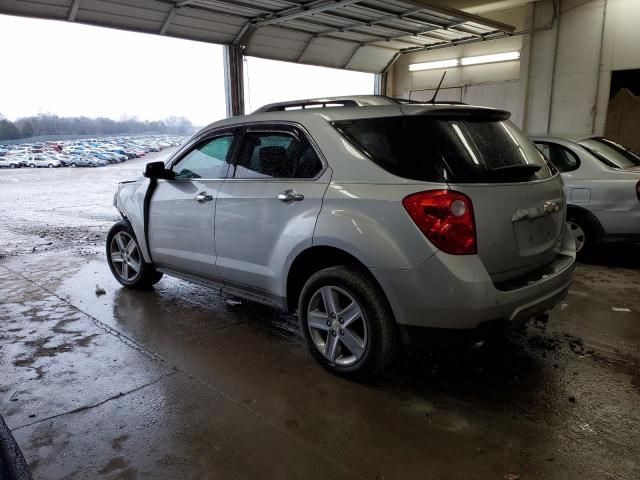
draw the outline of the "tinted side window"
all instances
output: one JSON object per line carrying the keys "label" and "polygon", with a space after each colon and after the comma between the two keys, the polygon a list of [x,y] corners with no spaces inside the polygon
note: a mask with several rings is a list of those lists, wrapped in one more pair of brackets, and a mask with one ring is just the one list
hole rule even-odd
{"label": "tinted side window", "polygon": [[579,167],[579,160],[577,156],[567,148],[557,144],[551,143],[536,142],[536,146],[551,162],[560,172],[569,172],[575,170]]}
{"label": "tinted side window", "polygon": [[226,135],[207,140],[199,144],[177,163],[173,168],[177,179],[202,178],[222,178],[225,173],[233,139],[233,135]]}
{"label": "tinted side window", "polygon": [[391,117],[337,121],[333,124],[343,135],[379,166],[397,176],[422,181],[474,183],[493,182],[524,181],[548,178],[555,173],[528,138],[509,122],[480,117],[465,116],[463,112],[454,114],[444,113],[436,115]]}
{"label": "tinted side window", "polygon": [[238,157],[234,178],[314,178],[320,171],[323,165],[310,144],[303,136],[288,132],[246,132]]}

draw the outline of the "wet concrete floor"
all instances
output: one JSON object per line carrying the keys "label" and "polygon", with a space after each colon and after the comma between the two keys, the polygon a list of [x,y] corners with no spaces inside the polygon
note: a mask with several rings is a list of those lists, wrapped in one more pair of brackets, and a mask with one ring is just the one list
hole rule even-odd
{"label": "wet concrete floor", "polygon": [[[303,479],[640,479],[640,248],[617,248],[603,252],[592,263],[579,265],[570,295],[550,315],[548,323],[537,322],[502,346],[475,348],[454,346],[405,352],[391,370],[371,384],[357,384],[333,377],[314,363],[298,335],[294,319],[255,305],[230,305],[216,292],[166,277],[150,293],[125,290],[110,276],[102,246],[108,228],[118,216],[110,204],[117,181],[136,177],[149,157],[99,169],[0,170],[0,412],[22,449],[36,479],[236,478]],[[96,284],[107,292],[96,296]]]}

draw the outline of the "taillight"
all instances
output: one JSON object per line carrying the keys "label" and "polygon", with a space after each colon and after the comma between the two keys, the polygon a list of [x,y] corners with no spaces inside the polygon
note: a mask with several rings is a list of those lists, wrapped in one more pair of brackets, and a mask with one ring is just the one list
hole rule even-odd
{"label": "taillight", "polygon": [[477,247],[475,223],[472,202],[465,194],[451,190],[431,190],[410,195],[403,199],[403,205],[415,223],[430,241],[439,249],[447,253],[461,255],[477,253]]}
{"label": "taillight", "polygon": [[636,185],[636,194],[638,198],[639,201],[640,199],[640,181],[638,181],[638,183]]}

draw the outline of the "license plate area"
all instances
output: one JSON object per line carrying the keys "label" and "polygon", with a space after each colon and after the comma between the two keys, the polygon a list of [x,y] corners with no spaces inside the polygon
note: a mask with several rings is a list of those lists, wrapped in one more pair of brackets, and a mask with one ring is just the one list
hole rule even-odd
{"label": "license plate area", "polygon": [[533,219],[524,219],[514,223],[514,229],[517,245],[519,250],[522,255],[530,255],[549,248],[555,243],[558,235],[558,224],[552,216],[545,216]]}

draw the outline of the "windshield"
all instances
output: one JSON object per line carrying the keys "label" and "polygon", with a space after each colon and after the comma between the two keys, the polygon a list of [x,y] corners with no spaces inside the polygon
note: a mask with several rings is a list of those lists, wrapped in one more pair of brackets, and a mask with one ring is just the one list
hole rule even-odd
{"label": "windshield", "polygon": [[547,178],[554,174],[555,170],[521,131],[510,122],[483,118],[471,118],[467,116],[438,116],[422,115],[424,116],[370,118],[333,122],[334,127],[379,166],[395,175],[413,180],[442,182],[446,181],[468,183],[526,181]]}
{"label": "windshield", "polygon": [[606,165],[613,168],[622,169],[634,168],[640,166],[640,154],[622,145],[607,139],[601,138],[592,138],[580,141],[579,144]]}

